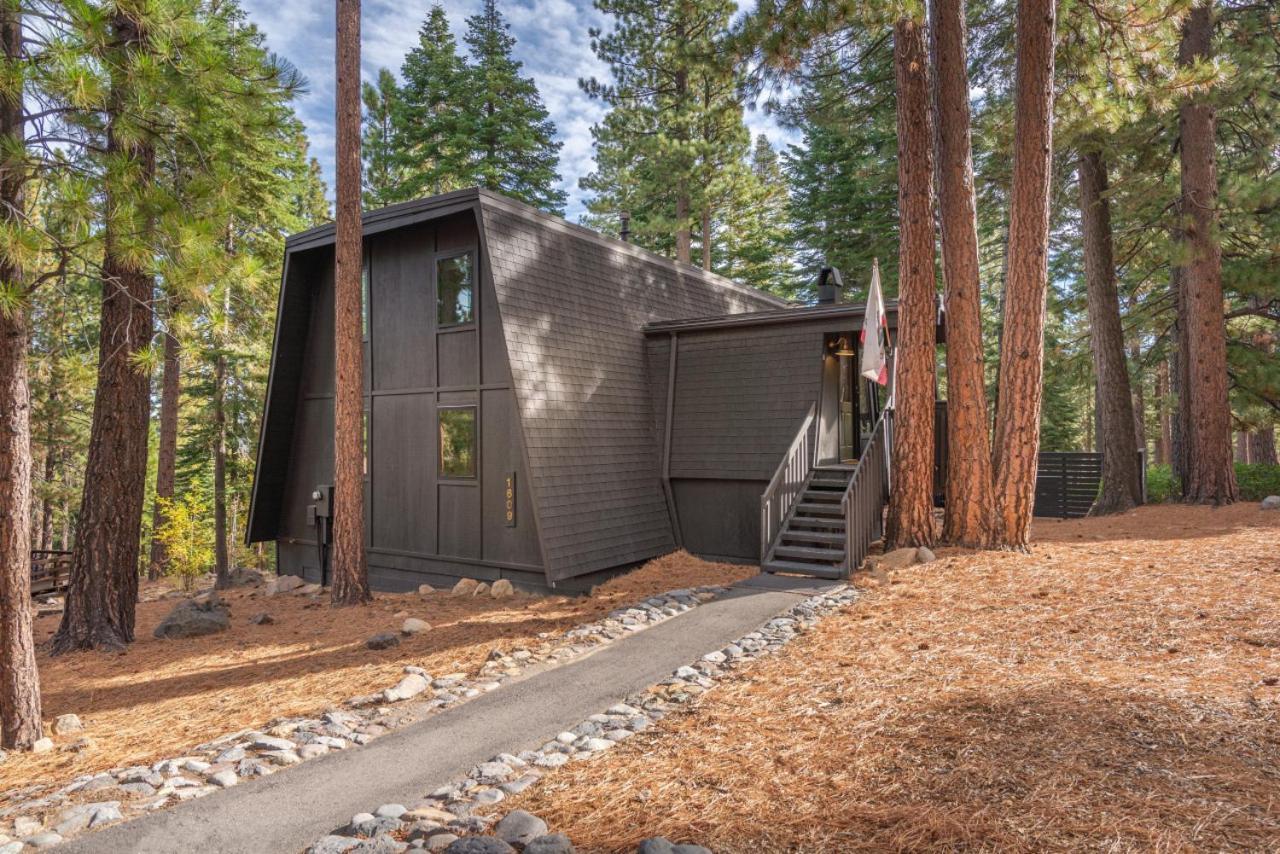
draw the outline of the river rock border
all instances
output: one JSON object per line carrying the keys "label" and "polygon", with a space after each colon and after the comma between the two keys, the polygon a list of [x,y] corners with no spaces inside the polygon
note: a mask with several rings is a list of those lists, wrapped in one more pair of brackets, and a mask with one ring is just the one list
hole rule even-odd
{"label": "river rock border", "polygon": [[[688,611],[727,592],[723,585],[671,590],[609,613],[605,618],[560,633],[546,632],[534,648],[494,649],[476,674],[454,673],[433,677],[420,667],[406,666],[402,680],[378,693],[349,698],[342,709],[330,709],[318,717],[274,718],[259,729],[240,730],[198,745],[185,754],[143,766],[131,766],[78,777],[60,787],[36,786],[4,793],[18,802],[0,810],[0,854],[55,846],[71,836],[227,788],[247,778],[264,776],[335,750],[366,744],[374,738],[497,688],[535,665],[558,665]],[[62,749],[77,749],[74,741]]]}
{"label": "river rock border", "polygon": [[[858,590],[848,585],[801,601],[755,631],[674,671],[670,677],[583,721],[536,749],[515,754],[503,753],[473,768],[465,779],[433,790],[412,810],[400,804],[383,804],[371,813],[358,813],[344,827],[320,839],[308,849],[308,854],[392,854],[421,850],[451,854],[573,854],[572,842],[564,834],[551,833],[543,820],[517,809],[500,819],[489,809],[537,783],[548,770],[598,756],[683,707],[736,670],[764,656],[772,655],[830,614],[858,598]],[[637,854],[711,854],[707,849],[692,845],[674,845],[660,837],[642,842]]]}

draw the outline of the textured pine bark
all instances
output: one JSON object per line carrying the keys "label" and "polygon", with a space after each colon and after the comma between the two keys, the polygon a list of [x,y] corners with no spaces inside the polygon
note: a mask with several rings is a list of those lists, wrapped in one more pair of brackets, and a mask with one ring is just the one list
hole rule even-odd
{"label": "textured pine bark", "polygon": [[1256,464],[1261,464],[1274,466],[1278,464],[1277,457],[1275,432],[1274,427],[1266,427],[1249,433],[1247,440],[1249,462]]}
{"label": "textured pine bark", "polygon": [[[149,374],[138,366],[139,360],[150,344],[153,330],[151,275],[120,244],[119,195],[139,193],[139,186],[126,187],[108,186],[104,248],[99,365],[77,534],[62,622],[50,645],[55,654],[84,649],[121,649],[134,639],[139,560],[139,534],[145,493],[150,392]],[[108,130],[108,153],[128,156],[141,187],[149,186],[155,178],[155,155],[151,144],[137,139],[122,140],[114,131],[114,120]],[[126,54],[135,50],[143,38],[137,23],[122,13],[115,16],[112,27],[117,49]],[[112,116],[123,113],[120,94],[113,95]]]}
{"label": "textured pine bark", "polygon": [[[1189,502],[1220,505],[1235,502],[1238,492],[1231,451],[1231,415],[1229,403],[1220,247],[1217,232],[1216,119],[1213,104],[1200,92],[1182,105],[1179,116],[1183,214],[1188,260],[1185,272],[1188,391],[1190,395],[1188,469],[1182,497]],[[1211,0],[1192,9],[1184,23],[1178,61],[1185,65],[1210,58],[1213,27]]]}
{"label": "textured pine bark", "polygon": [[[1172,473],[1179,484],[1179,490],[1184,492],[1189,470],[1188,460],[1190,436],[1190,402],[1191,392],[1188,373],[1188,343],[1186,313],[1185,269],[1180,265],[1174,265],[1171,271],[1170,287],[1173,293],[1175,308],[1175,320],[1171,333],[1172,345],[1170,349],[1171,428],[1170,461]],[[1173,242],[1177,244],[1182,238],[1181,229],[1173,231]]]}
{"label": "textured pine bark", "polygon": [[1017,11],[1014,146],[1004,319],[1000,351],[999,384],[994,442],[995,540],[1002,547],[1017,549],[1028,548],[1038,453],[1042,390],[1052,142],[1055,0],[1019,0]]}
{"label": "textured pine bark", "polygon": [[885,539],[887,548],[932,545],[935,539],[933,504],[934,417],[936,326],[935,248],[932,187],[933,165],[928,60],[923,22],[903,18],[894,25],[894,43],[897,113],[900,237],[898,339],[896,345],[894,436],[891,465],[893,487],[890,498]]}
{"label": "textured pine bark", "polygon": [[1157,367],[1155,391],[1155,399],[1158,412],[1159,430],[1154,455],[1156,465],[1169,465],[1172,442],[1172,422],[1170,411],[1169,365],[1167,360],[1162,360]]}
{"label": "textured pine bark", "polygon": [[[25,749],[42,737],[41,702],[32,628],[30,537],[31,454],[30,449],[30,396],[27,365],[28,332],[24,307],[17,305],[0,311],[0,748]],[[24,127],[23,107],[19,99],[0,98],[0,138],[7,143],[0,151],[0,222],[10,225],[25,210]],[[0,12],[0,38],[8,68],[18,64],[22,55],[22,23],[17,7],[6,4]],[[24,271],[10,260],[0,260],[0,283],[21,287]]]}
{"label": "textured pine bark", "polygon": [[947,459],[944,540],[959,545],[982,548],[992,544],[992,475],[981,324],[979,258],[971,141],[968,80],[966,64],[965,0],[930,0],[930,34],[937,161],[938,200],[945,290],[947,399]]}
{"label": "textured pine bark", "polygon": [[1092,516],[1126,512],[1141,503],[1141,476],[1138,465],[1134,410],[1115,275],[1112,233],[1109,205],[1107,166],[1102,156],[1095,151],[1085,151],[1078,156],[1078,176],[1090,340],[1097,386],[1098,444],[1103,456],[1101,492],[1090,512]]}
{"label": "textured pine bark", "polygon": [[335,468],[331,599],[335,605],[361,604],[371,600],[368,582],[363,515],[363,401],[361,295],[362,245],[360,136],[361,130],[360,72],[360,0],[337,0],[337,195],[335,257]]}
{"label": "textured pine bark", "polygon": [[[148,577],[154,580],[164,575],[167,570],[168,556],[164,543],[154,534],[165,524],[166,516],[159,499],[173,499],[175,492],[176,459],[180,396],[180,347],[177,337],[167,329],[164,335],[162,378],[158,432],[159,443],[157,461],[155,503],[152,516],[152,535],[149,558]],[[176,311],[170,310],[171,321]]]}

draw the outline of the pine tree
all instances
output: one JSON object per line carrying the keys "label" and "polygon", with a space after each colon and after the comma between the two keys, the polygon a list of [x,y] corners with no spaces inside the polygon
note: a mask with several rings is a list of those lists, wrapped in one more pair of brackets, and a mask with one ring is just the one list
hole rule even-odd
{"label": "pine tree", "polygon": [[405,199],[401,194],[404,180],[401,170],[402,158],[397,156],[400,146],[396,137],[397,130],[394,116],[400,111],[400,93],[393,74],[384,68],[379,71],[376,84],[365,82],[362,88],[362,99],[364,107],[364,130],[361,150],[364,164],[363,175],[364,186],[363,203],[368,208],[382,207]]}
{"label": "pine tree", "polygon": [[763,133],[757,137],[746,173],[738,187],[738,195],[733,201],[728,223],[723,226],[723,235],[718,242],[715,269],[730,278],[788,298],[796,294],[796,272],[793,268],[789,229],[790,209],[788,187],[779,155]]}
{"label": "pine tree", "polygon": [[475,183],[556,214],[562,213],[567,195],[556,186],[561,179],[557,171],[561,143],[554,139],[556,131],[533,80],[520,74],[522,65],[511,56],[515,42],[495,0],[486,0],[480,13],[468,18],[464,40],[470,49],[472,63],[466,70],[462,104],[464,128],[470,147],[469,175]]}
{"label": "pine tree", "polygon": [[438,4],[432,7],[419,32],[418,43],[407,54],[401,68],[403,83],[393,119],[397,169],[401,178],[396,197],[407,199],[442,193],[466,186],[473,180],[469,160],[471,145],[462,111],[468,109],[467,71],[460,56],[443,7]]}

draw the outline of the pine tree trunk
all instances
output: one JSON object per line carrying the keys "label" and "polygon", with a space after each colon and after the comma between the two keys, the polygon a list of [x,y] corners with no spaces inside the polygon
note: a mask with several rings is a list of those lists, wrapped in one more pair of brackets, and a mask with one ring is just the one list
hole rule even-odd
{"label": "pine tree trunk", "polygon": [[934,419],[936,328],[935,246],[932,185],[933,164],[928,61],[923,23],[903,18],[894,25],[894,45],[897,115],[900,237],[898,337],[896,349],[894,436],[891,465],[893,488],[891,492],[885,538],[886,548],[932,545],[935,538],[933,506]]}
{"label": "pine tree trunk", "polygon": [[[158,433],[159,442],[156,474],[155,503],[153,508],[148,577],[155,581],[165,574],[168,568],[167,550],[157,534],[166,522],[166,514],[161,505],[161,499],[172,499],[175,493],[177,444],[180,400],[180,343],[170,328],[164,332],[162,379]],[[175,308],[170,309],[170,323],[177,313]]]}
{"label": "pine tree trunk", "polygon": [[[227,526],[226,441],[227,434],[225,405],[227,378],[226,348],[230,309],[230,287],[224,289],[223,316],[223,339],[220,343],[220,350],[215,362],[214,387],[214,408],[215,430],[214,467],[215,589],[231,588],[228,534]],[[228,245],[228,254],[233,248]]]}
{"label": "pine tree trunk", "polygon": [[[1197,93],[1181,107],[1179,116],[1182,195],[1188,262],[1186,269],[1186,299],[1187,355],[1190,398],[1190,427],[1187,479],[1184,486],[1184,501],[1219,505],[1235,502],[1238,492],[1231,452],[1231,413],[1229,403],[1220,247],[1217,232],[1217,197],[1215,107],[1203,93]],[[1184,23],[1178,62],[1185,64],[1210,58],[1213,29],[1212,0],[1193,8]]]}
{"label": "pine tree trunk", "polygon": [[676,245],[676,260],[687,264],[691,263],[691,230],[689,226],[690,208],[690,201],[688,192],[682,181],[676,199],[675,211],[677,226],[675,235]]}
{"label": "pine tree trunk", "polygon": [[992,544],[992,478],[990,445],[987,429],[987,410],[981,320],[979,256],[971,142],[968,80],[966,64],[965,0],[930,0],[932,70],[937,158],[937,176],[945,297],[947,400],[947,459],[944,540],[959,545],[982,548]]}
{"label": "pine tree trunk", "polygon": [[[28,520],[31,493],[30,398],[27,363],[28,337],[25,307],[20,304],[0,309],[0,748],[26,749],[42,737],[41,702],[32,625],[30,531]],[[0,137],[5,143],[0,153],[0,220],[11,228],[25,211],[24,114],[20,99],[0,98]],[[7,67],[14,68],[22,61],[22,20],[17,7],[6,4],[0,12],[0,35]],[[23,292],[23,271],[12,259],[0,259],[0,283]]]}
{"label": "pine tree trunk", "polygon": [[1235,434],[1235,441],[1234,445],[1235,451],[1235,456],[1234,458],[1237,463],[1249,463],[1249,454],[1248,431],[1237,431]]}
{"label": "pine tree trunk", "polygon": [[1169,365],[1167,360],[1161,360],[1157,367],[1155,393],[1159,426],[1159,435],[1157,439],[1155,451],[1155,464],[1160,465],[1169,465],[1172,442],[1172,422],[1170,411]]}
{"label": "pine tree trunk", "polygon": [[[1170,286],[1174,296],[1175,310],[1175,320],[1171,333],[1172,345],[1170,349],[1170,381],[1172,402],[1170,460],[1172,472],[1177,481],[1180,494],[1185,494],[1189,468],[1188,460],[1190,437],[1190,402],[1191,392],[1188,374],[1188,342],[1187,338],[1185,268],[1180,265],[1174,265],[1171,270]],[[1182,240],[1182,231],[1175,228],[1172,241],[1175,245]]]}
{"label": "pine tree trunk", "polygon": [[[1144,452],[1143,458],[1145,462],[1147,449],[1145,387],[1140,334],[1135,330],[1130,339],[1129,352],[1129,363],[1131,370],[1133,399],[1132,404],[1135,423],[1135,440],[1138,450]],[[1130,295],[1128,302],[1128,310],[1131,316],[1138,310],[1139,304],[1136,295]],[[1139,498],[1141,497],[1139,484]]]}
{"label": "pine tree trunk", "polygon": [[[77,535],[62,621],[51,645],[55,655],[79,649],[123,649],[134,637],[139,561],[139,534],[145,494],[149,409],[149,375],[136,364],[151,342],[153,281],[133,253],[121,245],[120,195],[140,193],[154,181],[155,159],[151,143],[134,140],[122,141],[115,132],[114,118],[123,112],[123,98],[118,88],[112,96],[107,152],[117,157],[127,156],[138,180],[127,187],[119,177],[107,185],[99,365]],[[111,22],[116,47],[126,56],[138,49],[143,37],[137,23],[121,12]]]}
{"label": "pine tree trunk", "polygon": [[701,217],[701,242],[702,268],[707,271],[711,271],[712,255],[711,218],[709,208],[704,207]]}
{"label": "pine tree trunk", "polygon": [[1250,463],[1274,466],[1278,465],[1277,456],[1275,430],[1273,426],[1268,426],[1248,433],[1248,454]]}
{"label": "pine tree trunk", "polygon": [[1043,369],[1052,143],[1055,0],[1019,0],[1017,10],[1014,140],[1009,241],[1006,254],[1008,266],[994,442],[995,542],[1007,548],[1026,549],[1029,543],[1039,445]]}
{"label": "pine tree trunk", "polygon": [[1106,162],[1098,152],[1088,151],[1079,154],[1078,163],[1082,235],[1090,337],[1097,388],[1098,442],[1102,455],[1102,490],[1090,511],[1092,515],[1107,515],[1131,510],[1141,502],[1141,482],[1135,438],[1135,419],[1115,274]]}
{"label": "pine tree trunk", "polygon": [[[52,548],[53,526],[53,503],[47,492],[49,485],[53,483],[56,476],[56,466],[57,454],[54,448],[53,438],[51,434],[46,444],[44,463],[43,480],[46,490],[46,494],[41,503],[41,519],[39,541],[39,549],[48,550]],[[52,392],[50,397],[56,397],[56,392]]]}
{"label": "pine tree trunk", "polygon": [[337,0],[337,189],[335,257],[335,474],[334,491],[332,600],[335,605],[358,604],[370,601],[365,546],[363,511],[363,397],[361,303],[362,242],[360,156],[361,111],[360,90],[360,0]]}

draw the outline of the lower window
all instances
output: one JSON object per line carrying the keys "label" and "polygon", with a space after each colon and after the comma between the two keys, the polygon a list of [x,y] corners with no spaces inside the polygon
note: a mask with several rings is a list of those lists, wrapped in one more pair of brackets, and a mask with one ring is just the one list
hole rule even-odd
{"label": "lower window", "polygon": [[438,409],[439,459],[439,475],[443,478],[474,478],[476,474],[476,406],[460,406],[456,407],[442,407]]}

